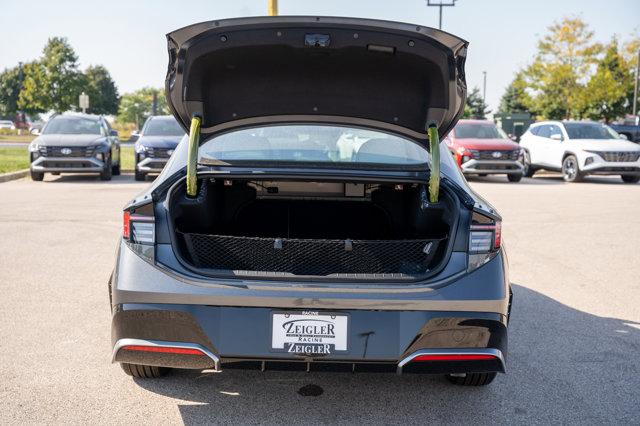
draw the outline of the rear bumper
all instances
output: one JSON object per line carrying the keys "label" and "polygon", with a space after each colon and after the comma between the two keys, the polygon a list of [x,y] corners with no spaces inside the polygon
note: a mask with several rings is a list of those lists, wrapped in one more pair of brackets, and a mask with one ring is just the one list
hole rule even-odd
{"label": "rear bumper", "polygon": [[[415,370],[419,366],[427,373],[452,373],[494,371],[504,371],[507,348],[507,320],[509,301],[509,287],[506,268],[502,252],[491,261],[471,273],[454,273],[449,279],[430,284],[342,285],[245,280],[198,280],[145,261],[123,244],[120,249],[112,284],[112,327],[113,361],[182,368],[223,368],[246,361],[261,369],[270,363],[291,363],[305,366],[325,364],[346,364],[360,368],[364,365],[377,364],[403,371]],[[297,355],[271,350],[271,315],[274,310],[310,310],[322,313],[337,312],[349,316],[348,351],[322,356]],[[213,356],[168,354],[123,349],[128,344],[126,338],[158,345],[190,344],[199,346]],[[405,361],[417,353],[496,354],[492,360],[413,362]],[[456,252],[449,263],[456,263]]]}
{"label": "rear bumper", "polygon": [[461,165],[462,172],[465,174],[522,174],[524,169],[522,164],[517,161],[510,161],[499,160],[495,161],[487,160],[481,160],[471,159]]}
{"label": "rear bumper", "polygon": [[147,157],[139,162],[136,166],[136,168],[139,172],[156,173],[160,173],[163,169],[169,159],[167,158],[161,158]]}
{"label": "rear bumper", "polygon": [[104,162],[94,157],[38,157],[30,166],[31,171],[36,172],[61,172],[84,173],[101,173],[104,169]]}
{"label": "rear bumper", "polygon": [[[172,305],[123,305],[116,308],[112,322],[113,361],[178,368],[221,370],[228,366],[237,366],[240,362],[265,368],[266,363],[307,365],[334,364],[347,364],[359,367],[376,364],[400,372],[418,372],[434,374],[505,371],[505,356],[507,349],[507,327],[499,314],[459,312],[370,311],[351,310],[341,312],[349,315],[350,321],[348,333],[349,347],[347,353],[333,354],[323,357],[303,355],[297,356],[271,350],[271,308],[250,308]],[[156,348],[174,348],[200,351],[199,355],[158,352]],[[152,350],[129,350],[129,348],[143,349],[149,345]]]}

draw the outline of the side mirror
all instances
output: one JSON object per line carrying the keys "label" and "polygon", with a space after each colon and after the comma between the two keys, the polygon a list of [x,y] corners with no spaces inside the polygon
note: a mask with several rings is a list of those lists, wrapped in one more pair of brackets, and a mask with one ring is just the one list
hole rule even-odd
{"label": "side mirror", "polygon": [[118,135],[118,131],[113,129],[111,129],[110,132],[110,136],[114,136],[117,137]]}
{"label": "side mirror", "polygon": [[30,133],[33,135],[38,135],[40,134],[40,130],[36,128],[35,128],[30,131]]}
{"label": "side mirror", "polygon": [[517,142],[518,142],[518,137],[516,135],[510,134],[509,137],[512,141]]}
{"label": "side mirror", "polygon": [[620,138],[626,140],[628,140],[629,139],[627,135],[625,134],[619,134]]}
{"label": "side mirror", "polygon": [[563,136],[561,134],[555,133],[557,134],[552,134],[550,137],[550,139],[558,141],[562,141],[563,140]]}

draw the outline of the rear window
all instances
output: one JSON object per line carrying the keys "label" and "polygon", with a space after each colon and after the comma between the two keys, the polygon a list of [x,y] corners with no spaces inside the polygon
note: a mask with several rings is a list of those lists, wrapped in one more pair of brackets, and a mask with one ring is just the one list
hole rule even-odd
{"label": "rear window", "polygon": [[77,117],[56,117],[51,120],[48,123],[45,127],[42,133],[45,134],[89,134],[100,135],[102,127],[99,120]]}
{"label": "rear window", "polygon": [[337,163],[369,163],[389,165],[418,165],[428,163],[430,157],[426,149],[408,139],[382,132],[358,128],[323,125],[280,125],[239,130],[215,137],[205,142],[199,149],[200,160],[241,161]]}
{"label": "rear window", "polygon": [[493,123],[458,123],[455,128],[455,134],[456,138],[463,139],[469,138],[478,139],[508,139],[507,135]]}
{"label": "rear window", "polygon": [[148,121],[143,129],[142,133],[147,136],[183,136],[185,133],[178,123],[172,116],[171,118],[153,118]]}

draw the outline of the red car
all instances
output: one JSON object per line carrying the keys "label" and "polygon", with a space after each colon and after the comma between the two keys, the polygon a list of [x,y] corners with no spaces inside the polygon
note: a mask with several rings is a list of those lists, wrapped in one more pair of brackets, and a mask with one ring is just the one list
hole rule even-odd
{"label": "red car", "polygon": [[510,140],[507,135],[492,122],[484,120],[460,120],[451,133],[446,137],[445,141],[455,158],[462,171],[466,175],[478,175],[483,176],[491,174],[506,174],[510,182],[519,182],[523,176],[523,167],[521,159],[521,150],[518,144]]}

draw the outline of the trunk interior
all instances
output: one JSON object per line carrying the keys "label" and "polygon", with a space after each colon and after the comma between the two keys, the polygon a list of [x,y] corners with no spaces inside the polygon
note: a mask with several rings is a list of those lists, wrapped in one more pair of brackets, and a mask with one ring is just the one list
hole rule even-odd
{"label": "trunk interior", "polygon": [[186,197],[184,185],[176,187],[170,198],[170,211],[176,251],[184,264],[206,275],[238,273],[260,277],[273,276],[324,277],[362,279],[391,278],[404,279],[408,278],[419,279],[435,269],[446,255],[448,238],[457,218],[454,198],[442,193],[438,204],[427,204],[426,186],[417,184],[387,184],[328,182],[230,180],[200,179],[198,197],[191,199]]}

